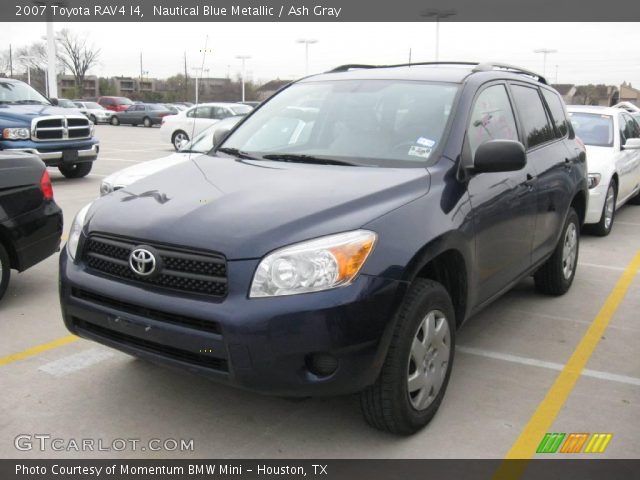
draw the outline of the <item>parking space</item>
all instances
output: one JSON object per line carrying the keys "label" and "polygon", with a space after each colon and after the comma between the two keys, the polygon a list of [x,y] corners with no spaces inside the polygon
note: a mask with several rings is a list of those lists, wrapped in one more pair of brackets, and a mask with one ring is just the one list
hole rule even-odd
{"label": "parking space", "polygon": [[[620,210],[613,233],[607,238],[582,237],[579,269],[572,289],[564,297],[552,298],[535,293],[530,278],[468,322],[458,334],[458,347],[449,389],[439,413],[428,427],[410,438],[400,438],[373,430],[361,420],[356,397],[294,399],[259,396],[141,361],[82,339],[72,339],[62,324],[57,297],[57,257],[52,257],[23,274],[15,275],[0,309],[0,436],[0,455],[6,458],[79,457],[139,457],[141,452],[17,452],[12,441],[17,435],[42,433],[61,438],[100,438],[110,441],[117,438],[178,438],[194,440],[194,452],[144,452],[148,457],[295,458],[502,458],[510,450],[586,333],[640,247],[640,207],[629,206]],[[640,276],[636,276],[622,297],[585,369],[563,404],[549,431],[570,432],[610,432],[615,435],[603,456],[610,458],[637,458],[640,454],[640,354]],[[100,182],[103,177],[129,165],[170,154],[173,146],[161,143],[158,128],[97,126],[101,155],[89,177],[70,181],[52,170],[55,197],[65,214],[65,236],[75,212],[98,195]],[[23,356],[8,357],[41,345]]]}

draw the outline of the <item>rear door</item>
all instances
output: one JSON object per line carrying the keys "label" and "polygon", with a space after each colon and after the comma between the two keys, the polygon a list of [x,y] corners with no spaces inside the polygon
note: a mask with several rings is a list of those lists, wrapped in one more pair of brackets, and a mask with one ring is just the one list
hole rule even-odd
{"label": "rear door", "polygon": [[554,250],[564,225],[566,213],[573,198],[581,152],[576,148],[571,148],[568,138],[570,130],[564,104],[558,95],[552,90],[544,88],[538,88],[529,84],[512,83],[511,87],[521,120],[527,134],[527,157],[538,178],[538,193],[536,222],[533,240],[532,259],[534,263],[542,260]]}
{"label": "rear door", "polygon": [[[531,252],[536,213],[536,185],[535,172],[529,164],[519,171],[474,174],[469,180],[468,189],[473,210],[474,226],[476,233],[476,247],[480,301],[487,300],[501,291],[526,271],[531,266]],[[497,82],[486,86],[477,94],[467,126],[467,135],[464,156],[471,160],[479,145],[493,139],[521,140],[510,96],[505,83]]]}

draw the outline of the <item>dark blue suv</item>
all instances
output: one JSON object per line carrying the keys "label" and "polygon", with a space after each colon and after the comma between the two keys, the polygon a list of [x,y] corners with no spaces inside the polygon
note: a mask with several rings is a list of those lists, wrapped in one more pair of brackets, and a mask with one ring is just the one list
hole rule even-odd
{"label": "dark blue suv", "polygon": [[20,81],[7,78],[0,78],[0,150],[10,152],[25,152],[37,155],[47,166],[57,167],[63,175],[69,178],[80,178],[90,173],[93,163],[97,158],[100,143],[94,136],[94,125],[81,112],[55,106],[30,86]]}
{"label": "dark blue suv", "polygon": [[556,296],[569,290],[576,271],[580,229],[585,213],[587,186],[584,148],[577,142],[560,96],[536,74],[505,65],[473,64],[417,64],[380,67],[353,65],[303,79],[286,87],[239,123],[215,149],[99,199],[79,212],[60,260],[60,292],[64,321],[71,332],[141,357],[178,367],[254,391],[292,396],[331,395],[359,392],[365,419],[374,427],[402,434],[416,432],[434,416],[444,395],[453,362],[456,330],[464,321],[527,276],[534,275],[537,290]]}

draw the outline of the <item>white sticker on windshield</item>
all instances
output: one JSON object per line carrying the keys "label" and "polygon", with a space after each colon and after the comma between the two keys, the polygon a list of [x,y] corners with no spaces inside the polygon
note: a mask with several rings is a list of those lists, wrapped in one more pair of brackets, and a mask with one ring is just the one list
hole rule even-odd
{"label": "white sticker on windshield", "polygon": [[432,150],[433,149],[424,147],[416,146],[411,146],[408,152],[408,155],[412,156],[416,156],[424,158],[428,158],[430,155]]}
{"label": "white sticker on windshield", "polygon": [[419,137],[416,141],[416,143],[422,146],[426,147],[431,148],[435,145],[436,141],[423,137]]}

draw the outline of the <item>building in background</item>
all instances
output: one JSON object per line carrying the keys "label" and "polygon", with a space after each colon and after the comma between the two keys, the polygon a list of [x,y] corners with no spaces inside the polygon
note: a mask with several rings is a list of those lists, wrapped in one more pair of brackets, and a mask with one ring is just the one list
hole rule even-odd
{"label": "building in background", "polygon": [[291,80],[283,80],[277,79],[268,82],[264,84],[257,89],[257,100],[261,101],[265,100],[270,97],[281,88],[287,84],[291,83]]}
{"label": "building in background", "polygon": [[82,97],[82,98],[93,99],[97,98],[100,94],[99,89],[99,81],[97,76],[93,75],[85,75],[83,87],[84,92],[81,96],[76,86],[75,77],[72,75],[58,75],[58,95],[62,98],[72,99]]}
{"label": "building in background", "polygon": [[619,98],[620,102],[626,101],[640,107],[640,90],[632,87],[631,83],[624,82],[620,87],[620,94]]}

